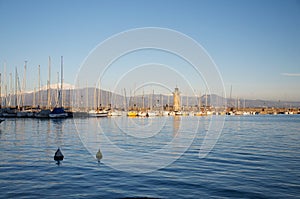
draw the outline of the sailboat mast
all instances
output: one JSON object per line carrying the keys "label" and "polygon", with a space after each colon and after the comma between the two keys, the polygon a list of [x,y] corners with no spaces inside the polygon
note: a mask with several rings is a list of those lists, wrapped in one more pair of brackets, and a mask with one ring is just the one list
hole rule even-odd
{"label": "sailboat mast", "polygon": [[40,65],[38,65],[38,106],[42,105],[41,104],[41,92],[40,77]]}
{"label": "sailboat mast", "polygon": [[208,103],[207,100],[207,91],[205,94],[205,111],[207,108]]}
{"label": "sailboat mast", "polygon": [[98,105],[101,110],[101,105],[102,107],[101,102],[101,87],[100,82],[99,80],[98,87],[99,85],[98,92],[98,98],[97,107]]}
{"label": "sailboat mast", "polygon": [[60,106],[60,94],[59,79],[59,72],[57,72],[57,84],[56,99],[56,103],[55,101],[56,105],[56,106]]}
{"label": "sailboat mast", "polygon": [[199,93],[199,110],[197,111],[201,111],[202,102],[201,95],[201,90]]}
{"label": "sailboat mast", "polygon": [[36,107],[36,87],[34,87],[33,97],[32,106],[32,107]]}
{"label": "sailboat mast", "polygon": [[2,85],[1,78],[1,72],[0,74],[0,108],[2,108],[2,98],[1,89]]}
{"label": "sailboat mast", "polygon": [[169,93],[167,97],[168,111],[170,111],[170,103],[169,105],[170,101],[170,96]]}
{"label": "sailboat mast", "polygon": [[127,111],[127,99],[126,94],[126,90],[124,87],[124,110]]}
{"label": "sailboat mast", "polygon": [[188,111],[189,109],[189,104],[188,99],[189,101],[188,96],[188,95],[187,93],[186,100],[186,106]]}
{"label": "sailboat mast", "polygon": [[25,96],[26,82],[26,73],[27,65],[27,61],[25,61],[24,70],[24,76],[23,83],[22,98],[23,102],[22,103],[22,107],[23,105],[26,106]]}
{"label": "sailboat mast", "polygon": [[231,84],[230,91],[230,106],[232,106],[232,86]]}
{"label": "sailboat mast", "polygon": [[48,68],[48,83],[47,88],[48,86],[47,91],[47,108],[50,109],[51,107],[50,108],[51,104],[50,98],[51,96],[50,91],[51,91],[50,87],[51,75],[51,59],[49,55]]}
{"label": "sailboat mast", "polygon": [[97,108],[97,90],[96,90],[97,88],[97,84],[95,84],[94,93],[94,107],[95,111]]}
{"label": "sailboat mast", "polygon": [[88,89],[88,81],[86,81],[86,110],[88,113],[89,107],[89,97],[88,94],[89,96]]}
{"label": "sailboat mast", "polygon": [[15,68],[15,105],[18,109],[17,105],[18,107],[18,103],[17,102],[18,100],[17,93],[18,95],[17,90],[18,85],[17,82],[17,68]]}
{"label": "sailboat mast", "polygon": [[63,56],[61,56],[61,93],[60,102],[60,106],[63,107]]}
{"label": "sailboat mast", "polygon": [[164,95],[160,94],[161,102],[161,111],[164,111],[163,104],[163,96]]}
{"label": "sailboat mast", "polygon": [[145,108],[145,102],[144,95],[144,91],[143,89],[142,102],[142,108],[143,112]]}
{"label": "sailboat mast", "polygon": [[11,107],[13,102],[12,102],[13,88],[13,84],[12,73],[9,73],[10,79],[9,84],[10,88],[9,101],[9,106]]}
{"label": "sailboat mast", "polygon": [[7,80],[8,82],[7,78],[6,67],[6,61],[4,64],[4,87],[5,91],[3,92],[5,92],[4,101],[4,106],[7,107],[7,88],[8,90],[7,85]]}

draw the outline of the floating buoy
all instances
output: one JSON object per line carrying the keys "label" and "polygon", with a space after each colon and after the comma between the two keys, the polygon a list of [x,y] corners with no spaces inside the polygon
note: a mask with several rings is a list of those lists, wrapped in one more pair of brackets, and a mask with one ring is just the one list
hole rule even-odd
{"label": "floating buoy", "polygon": [[96,157],[98,161],[99,163],[102,158],[103,157],[101,151],[100,150],[100,148],[96,154]]}
{"label": "floating buoy", "polygon": [[56,152],[55,151],[54,160],[57,161],[62,161],[64,157],[60,149],[58,148]]}

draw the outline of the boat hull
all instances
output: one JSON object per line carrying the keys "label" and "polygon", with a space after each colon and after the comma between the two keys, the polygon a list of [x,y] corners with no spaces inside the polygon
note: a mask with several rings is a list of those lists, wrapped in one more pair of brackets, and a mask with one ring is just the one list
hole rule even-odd
{"label": "boat hull", "polygon": [[51,118],[63,118],[68,117],[68,114],[67,113],[53,114],[50,113],[49,116]]}
{"label": "boat hull", "polygon": [[131,117],[135,117],[139,115],[138,114],[136,111],[129,111],[127,114],[127,116]]}
{"label": "boat hull", "polygon": [[53,110],[49,115],[50,118],[64,118],[68,117],[68,113],[64,111],[65,110],[61,107],[57,108],[54,108]]}
{"label": "boat hull", "polygon": [[107,117],[108,115],[108,111],[92,111],[94,110],[90,111],[88,115],[90,116],[88,117]]}

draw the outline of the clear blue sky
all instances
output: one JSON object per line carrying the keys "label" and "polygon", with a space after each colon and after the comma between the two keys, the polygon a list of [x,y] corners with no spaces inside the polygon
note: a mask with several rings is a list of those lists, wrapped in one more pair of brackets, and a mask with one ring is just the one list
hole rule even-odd
{"label": "clear blue sky", "polygon": [[217,65],[223,78],[227,95],[229,94],[231,84],[233,89],[232,97],[259,99],[286,100],[300,101],[300,1],[292,0],[247,0],[209,0],[205,1],[197,0],[180,1],[172,0],[159,0],[143,1],[139,0],[115,1],[100,1],[66,0],[62,1],[16,0],[0,0],[0,72],[4,72],[4,61],[7,65],[7,73],[13,72],[16,66],[21,73],[23,69],[24,61],[28,60],[27,84],[29,88],[37,84],[37,66],[41,64],[43,85],[46,85],[48,56],[52,57],[52,82],[56,81],[60,65],[60,56],[64,55],[64,78],[66,82],[73,84],[79,67],[91,50],[104,40],[113,35],[132,28],[151,27],[170,28],[190,36],[205,48]]}

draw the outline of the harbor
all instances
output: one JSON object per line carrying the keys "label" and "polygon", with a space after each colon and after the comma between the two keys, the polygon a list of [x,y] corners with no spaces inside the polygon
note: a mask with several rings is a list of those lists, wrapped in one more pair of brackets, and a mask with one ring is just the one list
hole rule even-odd
{"label": "harbor", "polygon": [[[176,86],[173,91],[168,90],[163,93],[158,93],[152,88],[146,90],[139,88],[142,92],[136,94],[136,89],[130,89],[129,96],[126,95],[126,88],[119,88],[122,92],[119,91],[101,88],[101,82],[99,81],[92,86],[88,86],[88,81],[84,87],[77,82],[75,85],[64,83],[63,56],[60,57],[60,72],[57,72],[57,79],[56,83],[52,83],[52,60],[50,56],[48,58],[47,74],[48,76],[46,84],[41,79],[41,68],[38,64],[37,73],[38,81],[36,87],[30,91],[26,88],[27,82],[27,69],[28,62],[24,61],[24,68],[21,75],[16,66],[14,73],[6,74],[6,63],[4,66],[4,74],[0,73],[0,118],[60,118],[83,117],[101,117],[120,116],[139,117],[172,116],[199,116],[222,115],[255,115],[300,114],[300,102],[256,100],[252,100],[236,97],[235,100],[232,96],[232,86],[231,86],[229,99],[222,94],[207,93],[208,88],[197,88],[198,94],[195,93],[195,89],[191,89],[192,93],[180,89]],[[201,90],[205,90],[205,93],[201,95]]]}
{"label": "harbor", "polygon": [[0,51],[0,199],[88,199],[93,198],[116,199],[226,199],[236,198],[263,199],[267,198],[300,199],[300,0],[282,1],[193,0],[159,1],[107,1],[103,0],[79,1],[34,1],[0,0],[0,22],[1,26]]}
{"label": "harbor", "polygon": [[[117,116],[140,117],[185,116],[200,116],[223,115],[274,115],[281,114],[285,115],[300,114],[300,107],[288,107],[277,105],[277,107],[269,107],[265,106],[259,107],[246,107],[245,100],[243,106],[239,106],[242,104],[238,101],[235,106],[230,105],[231,99],[220,99],[216,101],[223,101],[216,106],[211,105],[213,98],[222,98],[214,95],[204,95],[200,97],[196,96],[192,97],[184,96],[180,96],[179,88],[175,88],[174,92],[169,95],[146,95],[130,97],[120,95],[116,95],[110,92],[101,90],[98,88],[89,88],[78,90],[63,90],[61,86],[62,92],[52,89],[43,92],[39,92],[18,96],[9,96],[17,102],[19,98],[24,99],[26,95],[27,105],[7,106],[2,102],[0,113],[0,118],[61,118],[84,117],[113,117]],[[36,104],[34,101],[30,104],[29,99],[41,98],[40,95],[44,95],[50,98],[44,97],[47,101]],[[75,98],[89,92],[94,93],[94,96],[88,96],[88,93],[85,98],[82,97],[80,102]],[[2,96],[0,101],[4,102],[8,101],[7,97]],[[65,101],[61,96],[65,96]],[[50,105],[55,103],[55,106]],[[56,113],[54,115],[50,113]],[[102,100],[101,95],[104,100]]]}

